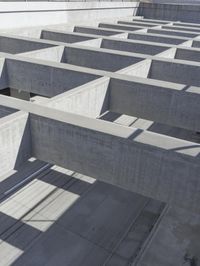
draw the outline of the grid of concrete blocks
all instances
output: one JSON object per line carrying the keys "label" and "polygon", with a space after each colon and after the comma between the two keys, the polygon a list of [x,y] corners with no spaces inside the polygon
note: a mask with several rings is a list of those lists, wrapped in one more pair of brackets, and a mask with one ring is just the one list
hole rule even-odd
{"label": "grid of concrete blocks", "polygon": [[[176,265],[196,258],[195,248],[189,248],[187,241],[177,245],[178,232],[176,238],[173,234],[181,223],[186,225],[199,221],[200,207],[200,134],[200,89],[200,25],[195,24],[129,17],[113,23],[99,23],[97,27],[83,26],[76,26],[70,31],[50,29],[41,30],[40,39],[3,34],[0,37],[0,64],[1,68],[0,85],[0,158],[1,183],[0,194],[0,249],[1,265],[87,265],[143,265]],[[199,241],[192,239],[194,245]],[[188,238],[195,237],[188,234]]]}

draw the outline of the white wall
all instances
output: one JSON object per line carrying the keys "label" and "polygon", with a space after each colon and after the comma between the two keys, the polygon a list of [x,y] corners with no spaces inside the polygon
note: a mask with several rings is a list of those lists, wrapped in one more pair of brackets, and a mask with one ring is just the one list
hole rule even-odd
{"label": "white wall", "polygon": [[91,20],[105,18],[110,18],[122,16],[132,16],[136,12],[137,2],[98,2],[93,2],[0,2],[0,29],[8,29],[26,27],[44,26],[56,24],[69,23],[81,21],[86,20]]}

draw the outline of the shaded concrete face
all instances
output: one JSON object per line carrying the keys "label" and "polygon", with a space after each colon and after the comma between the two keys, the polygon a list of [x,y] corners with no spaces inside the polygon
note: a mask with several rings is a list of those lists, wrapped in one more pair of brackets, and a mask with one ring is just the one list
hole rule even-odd
{"label": "shaded concrete face", "polygon": [[[139,117],[167,124],[196,131],[199,131],[199,115],[198,115],[200,111],[199,106],[199,93],[197,88],[196,92],[191,90],[191,91],[182,91],[181,87],[175,89],[173,85],[164,87],[162,83],[155,85],[137,83],[137,82],[124,81],[115,79],[111,79],[109,87],[110,93],[110,101],[109,110],[117,113],[130,115]],[[187,105],[187,115],[185,109]],[[172,105],[171,103],[175,103]]]}
{"label": "shaded concrete face", "polygon": [[120,41],[109,40],[103,39],[101,44],[101,48],[111,49],[116,50],[124,51],[138,53],[142,53],[146,54],[153,55],[157,54],[167,49],[167,47],[155,46],[142,43],[135,43]]}
{"label": "shaded concrete face", "polygon": [[[136,18],[138,19],[134,18],[130,21],[137,22],[139,21],[141,23],[148,23],[146,22],[150,23],[148,22],[153,23],[155,23],[157,25],[167,24],[172,21],[155,20],[151,19],[147,19],[143,18],[142,19]],[[139,7],[142,5],[141,3]]]}
{"label": "shaded concrete face", "polygon": [[116,71],[118,70],[126,67],[142,60],[142,59],[138,58],[125,56],[114,54],[109,53],[109,52],[105,53],[101,52],[81,49],[71,48],[67,47],[69,48],[65,48],[64,54],[62,60],[62,62],[75,65],[98,69],[109,71]]}
{"label": "shaded concrete face", "polygon": [[72,43],[84,41],[89,40],[95,39],[93,38],[92,38],[84,36],[80,36],[72,34],[63,33],[43,30],[40,37],[42,39],[50,40],[54,41],[58,41],[66,43]]}
{"label": "shaded concrete face", "polygon": [[17,111],[18,110],[13,109],[8,107],[0,106],[0,118],[4,117]]}
{"label": "shaded concrete face", "polygon": [[149,71],[148,78],[154,79],[163,80],[176,83],[180,83],[188,85],[199,86],[200,84],[200,80],[198,75],[199,71],[199,66],[188,65],[175,63],[169,62],[155,61],[153,60]]}
{"label": "shaded concrete face", "polygon": [[101,28],[115,29],[119,30],[128,31],[134,31],[142,29],[142,27],[134,26],[128,26],[117,24],[112,24],[100,23],[99,26]]}
{"label": "shaded concrete face", "polygon": [[182,37],[193,38],[198,36],[198,33],[192,33],[183,31],[167,30],[162,29],[164,30],[152,29],[148,29],[147,32],[155,34],[167,35],[174,36],[178,36]]}
{"label": "shaded concrete face", "polygon": [[121,24],[133,26],[149,27],[156,27],[154,26],[158,25],[160,24],[152,23],[147,23],[137,20],[139,21],[133,21],[135,20],[131,21],[123,21],[119,20],[118,23]]}
{"label": "shaded concrete face", "polygon": [[193,49],[193,51],[186,49],[188,50],[184,49],[177,49],[176,51],[175,58],[178,59],[191,61],[195,61],[200,62],[200,51],[194,51]]}
{"label": "shaded concrete face", "polygon": [[92,28],[86,27],[85,27],[78,26],[74,27],[74,32],[85,33],[97,35],[108,36],[115,35],[116,33],[116,31],[108,30],[100,29],[96,28]]}
{"label": "shaded concrete face", "polygon": [[24,162],[31,157],[31,141],[30,130],[29,125],[28,114],[23,112],[18,112],[5,116],[0,119],[0,156],[2,159],[0,165],[1,173],[2,175],[12,169],[16,169]]}
{"label": "shaded concrete face", "polygon": [[200,48],[200,41],[195,41],[195,39],[192,43],[192,47],[196,48]]}
{"label": "shaded concrete face", "polygon": [[164,3],[140,3],[140,5],[137,12],[137,15],[141,15],[145,17],[147,19],[153,20],[158,19],[165,20],[169,20],[177,22],[177,21],[195,23],[200,23],[199,12],[200,8],[199,5],[191,4],[174,4],[172,5]]}
{"label": "shaded concrete face", "polygon": [[51,47],[53,47],[53,45],[49,44],[47,44],[35,41],[25,40],[18,38],[2,36],[0,36],[0,52],[2,52],[14,54],[30,51],[40,49]]}
{"label": "shaded concrete face", "polygon": [[177,45],[182,43],[188,39],[180,39],[173,37],[175,38],[168,37],[163,35],[161,36],[156,36],[156,34],[149,34],[133,33],[129,33],[128,35],[128,39],[137,40],[147,41],[152,42],[162,43],[173,44]]}
{"label": "shaded concrete face", "polygon": [[177,30],[180,31],[195,32],[198,33],[200,32],[200,29],[199,28],[195,28],[189,27],[191,28],[187,27],[180,27],[182,26],[177,27],[173,25],[174,26],[162,26],[163,29]]}
{"label": "shaded concrete face", "polygon": [[[20,61],[7,59],[7,68],[8,72],[9,86],[14,89],[20,89],[24,91],[29,92],[37,93],[44,96],[51,97],[68,90],[88,82],[99,77],[94,75],[78,72],[76,71],[63,69],[58,67],[54,67],[46,65],[40,64],[36,64],[26,61]],[[24,73],[22,77],[21,75],[22,71]]]}

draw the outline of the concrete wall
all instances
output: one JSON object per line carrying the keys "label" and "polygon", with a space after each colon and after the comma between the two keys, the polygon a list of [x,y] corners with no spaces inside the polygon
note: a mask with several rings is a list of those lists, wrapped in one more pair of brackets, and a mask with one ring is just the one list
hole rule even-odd
{"label": "concrete wall", "polygon": [[78,117],[74,120],[75,124],[71,124],[67,122],[67,115],[65,116],[66,122],[58,121],[31,114],[31,131],[32,135],[33,155],[39,159],[62,166],[67,168],[98,179],[156,199],[161,200],[200,212],[200,208],[198,203],[200,199],[198,188],[200,171],[198,154],[200,150],[200,146],[189,142],[175,139],[161,135],[132,128],[122,127],[102,121],[92,121],[87,124],[88,128],[77,124],[78,120],[83,119],[82,124],[86,122],[84,117]]}
{"label": "concrete wall", "polygon": [[82,49],[75,48],[71,47],[66,47],[65,50],[62,62],[63,62],[75,65],[87,67],[97,69],[108,71],[116,71],[123,68],[135,63],[136,63],[142,60],[141,59],[136,57],[131,57],[113,53],[111,52],[104,52],[100,50],[90,50],[82,48]]}
{"label": "concrete wall", "polygon": [[122,41],[114,40],[103,39],[102,41],[101,48],[111,49],[115,50],[128,51],[126,52],[140,53],[152,55],[154,55],[163,51],[167,49],[167,47],[157,46],[156,45],[154,46],[149,44],[141,43],[135,43]]}
{"label": "concrete wall", "polygon": [[122,16],[130,16],[136,12],[137,2],[92,2],[28,2],[0,2],[0,21],[1,19],[0,29],[7,29],[25,27],[41,26],[64,23],[75,22],[79,22],[85,20],[93,20],[105,18],[110,18]]}
{"label": "concrete wall", "polygon": [[199,74],[200,68],[198,63],[198,65],[192,64],[185,64],[181,62],[182,63],[176,63],[164,61],[152,60],[152,62],[148,77],[154,79],[156,79],[166,81],[183,84],[187,85],[200,86],[200,78]]}
{"label": "concrete wall", "polygon": [[43,49],[45,48],[52,47],[55,46],[47,43],[38,42],[40,41],[38,40],[29,40],[17,37],[12,36],[10,37],[3,36],[3,34],[1,34],[0,39],[0,50],[1,52],[14,54],[19,53],[31,51],[39,49]]}
{"label": "concrete wall", "polygon": [[109,94],[108,87],[110,78],[103,77],[98,80],[93,81],[77,88],[54,97],[50,99],[46,105],[47,106],[60,110],[67,112],[75,113],[89,117],[96,118],[109,109]]}
{"label": "concrete wall", "polygon": [[131,127],[122,126],[112,123],[75,114],[64,112],[47,107],[1,95],[0,100],[1,105],[17,108],[29,113],[32,142],[32,155],[40,160],[59,165],[66,168],[95,178],[159,200],[178,205],[195,211],[200,212],[199,200],[200,200],[199,188],[200,176],[200,167],[199,160],[200,146],[199,144],[178,139]]}
{"label": "concrete wall", "polygon": [[1,118],[10,114],[14,113],[16,110],[14,110],[14,109],[2,106],[0,106],[0,118]]}
{"label": "concrete wall", "polygon": [[135,33],[131,33],[128,35],[128,39],[135,40],[140,40],[152,42],[163,43],[168,44],[172,44],[177,45],[182,43],[188,39],[184,38],[186,39],[177,36],[175,37],[170,36],[170,37],[162,35],[148,34]]}
{"label": "concrete wall", "polygon": [[150,81],[145,84],[134,82],[120,80],[111,78],[109,89],[110,89],[110,110],[117,113],[130,115],[170,125],[195,131],[199,131],[200,127],[199,122],[199,117],[200,107],[198,101],[200,100],[200,96],[198,88],[189,89],[184,91],[180,88],[183,86],[173,83],[165,84],[164,87],[162,81],[154,85]]}
{"label": "concrete wall", "polygon": [[0,163],[0,167],[1,175],[12,169],[16,169],[24,162],[31,157],[31,146],[30,144],[31,140],[30,135],[30,131],[28,117],[28,113],[26,113],[21,111],[4,117],[0,119],[0,159],[1,157]]}
{"label": "concrete wall", "polygon": [[74,33],[72,34],[66,32],[66,33],[59,32],[47,30],[42,30],[40,38],[43,39],[56,41],[68,43],[80,42],[83,41],[95,39],[86,36],[76,35]]}
{"label": "concrete wall", "polygon": [[153,19],[157,19],[168,20],[186,22],[196,23],[200,23],[200,15],[199,17],[200,9],[200,5],[183,5],[179,0],[179,4],[174,4],[172,5],[168,4],[164,4],[169,1],[165,1],[165,3],[140,3],[140,6],[138,10],[137,15],[144,16],[144,18]]}
{"label": "concrete wall", "polygon": [[81,85],[86,83],[99,77],[100,76],[90,74],[85,71],[85,73],[70,69],[68,71],[66,66],[61,67],[57,65],[53,66],[46,64],[45,66],[45,61],[40,61],[40,64],[35,64],[33,59],[28,61],[24,60],[20,61],[16,60],[6,59],[6,63],[8,72],[9,87],[14,89],[18,89],[23,91],[35,93],[44,96],[50,97],[54,96]]}

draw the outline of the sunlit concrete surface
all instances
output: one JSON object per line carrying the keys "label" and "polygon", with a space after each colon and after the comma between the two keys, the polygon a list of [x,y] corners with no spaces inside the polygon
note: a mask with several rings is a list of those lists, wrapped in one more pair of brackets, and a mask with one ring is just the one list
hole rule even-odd
{"label": "sunlit concrete surface", "polygon": [[[39,10],[38,3],[22,3],[11,6],[3,3],[0,17],[24,18],[14,26],[12,19],[7,25],[1,24],[0,41],[0,239],[0,266],[41,266],[45,265],[60,266],[199,266],[200,259],[200,86],[200,21],[197,14],[200,6],[159,4],[153,3],[123,2],[91,2],[81,3],[81,7],[77,9],[78,3],[58,3],[62,16],[58,17],[55,13],[56,2],[49,4],[49,12],[45,11],[49,3],[43,3]],[[26,24],[27,16],[26,12],[30,14],[30,21]],[[82,20],[77,18],[82,13]],[[191,11],[195,15],[191,19]]]}

